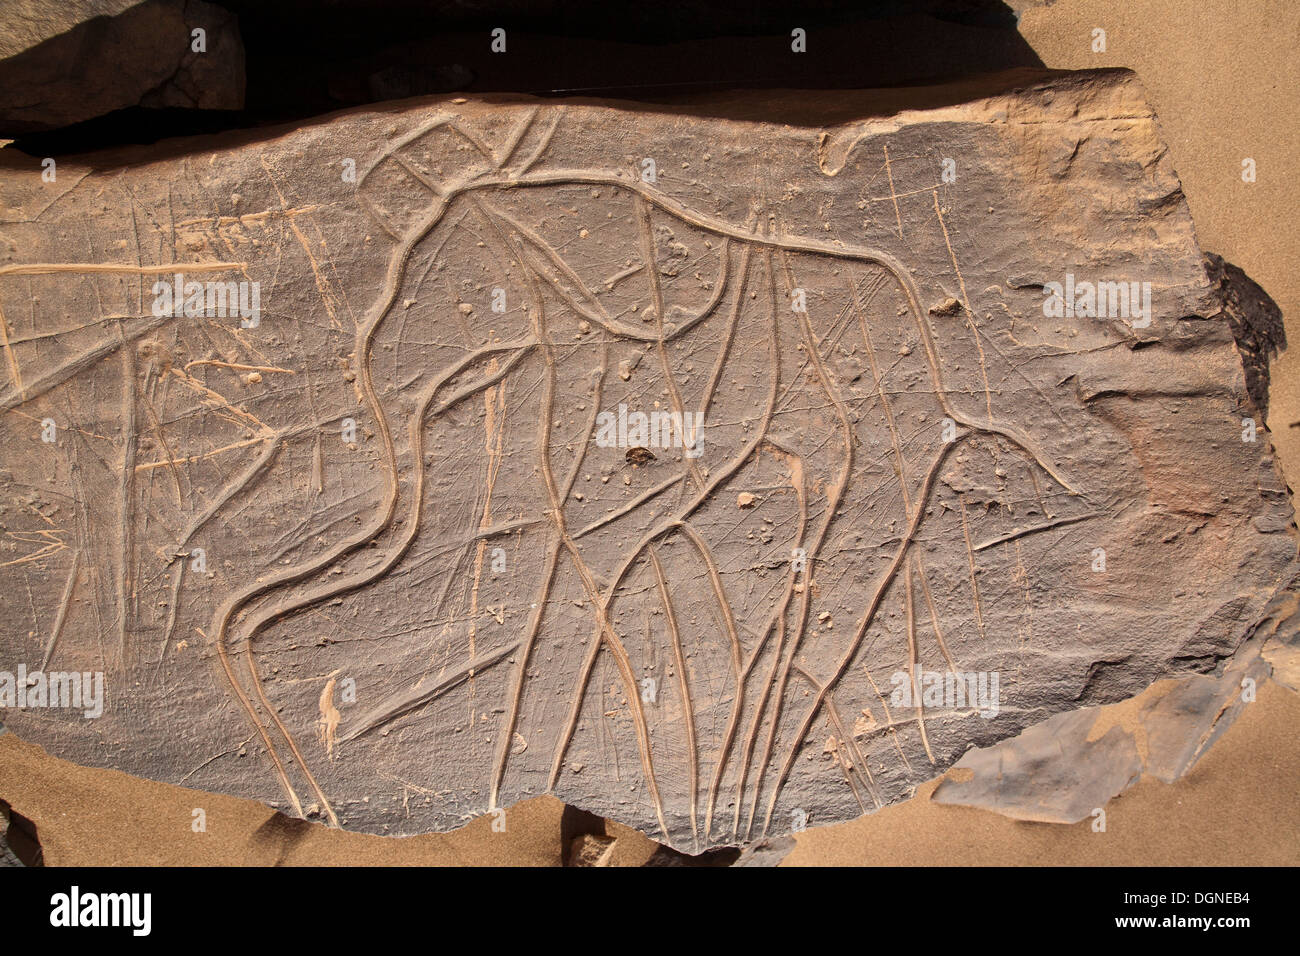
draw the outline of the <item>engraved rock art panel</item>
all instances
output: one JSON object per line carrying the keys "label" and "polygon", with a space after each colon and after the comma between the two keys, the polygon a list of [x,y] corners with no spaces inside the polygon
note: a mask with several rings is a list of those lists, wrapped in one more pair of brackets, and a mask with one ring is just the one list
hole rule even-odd
{"label": "engraved rock art panel", "polygon": [[[671,111],[595,103],[446,100],[349,115],[253,142],[193,141],[167,159],[132,153],[63,163],[56,184],[5,159],[0,277],[4,363],[4,662],[105,674],[104,715],[93,720],[55,708],[6,711],[12,729],[71,759],[263,800],[293,814],[389,835],[445,828],[543,791],[635,826],[687,853],[853,817],[905,798],[960,757],[1064,711],[1130,697],[1160,677],[1209,667],[1232,652],[1280,585],[1295,554],[1290,506],[1263,434],[1244,442],[1242,421],[1256,414],[1154,120],[1128,73],[1016,77],[954,106],[901,112],[813,93],[746,104],[767,121],[729,117],[726,102]],[[1079,282],[1140,284],[1124,315],[1052,314],[1044,285]]]}

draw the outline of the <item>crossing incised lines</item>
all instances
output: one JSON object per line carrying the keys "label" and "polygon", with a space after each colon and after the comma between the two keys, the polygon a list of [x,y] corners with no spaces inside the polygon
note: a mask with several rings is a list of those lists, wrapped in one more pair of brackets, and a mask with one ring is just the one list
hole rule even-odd
{"label": "crossing incised lines", "polygon": [[[588,702],[588,690],[597,661],[607,653],[615,666],[632,721],[645,785],[663,838],[674,839],[665,805],[683,805],[687,840],[693,849],[754,836],[756,822],[767,831],[784,784],[816,719],[824,715],[838,731],[848,784],[863,807],[881,803],[868,762],[834,705],[833,692],[855,660],[894,581],[900,578],[905,599],[908,668],[917,666],[920,619],[924,614],[946,661],[955,668],[920,556],[913,547],[942,464],[974,435],[999,436],[1072,493],[1071,484],[1020,429],[994,419],[984,370],[983,414],[967,414],[948,397],[934,336],[909,273],[885,251],[826,246],[715,220],[616,170],[533,171],[561,119],[551,110],[547,135],[527,161],[511,170],[513,153],[538,119],[529,117],[498,156],[476,137],[472,139],[486,163],[459,182],[434,182],[401,156],[402,148],[436,127],[463,133],[448,117],[416,132],[388,152],[429,191],[426,214],[398,240],[381,294],[357,329],[358,384],[379,430],[387,483],[382,503],[361,531],[304,565],[286,569],[231,597],[216,615],[212,637],[235,693],[263,736],[281,781],[301,806],[274,737],[288,747],[300,775],[326,809],[330,805],[290,734],[262,693],[255,660],[257,635],[267,624],[373,583],[397,566],[422,531],[423,431],[461,401],[507,378],[515,368],[540,368],[542,376],[535,455],[545,494],[542,569],[514,640],[450,673],[370,709],[338,738],[345,745],[490,668],[509,668],[487,781],[488,807],[497,806],[503,796],[540,635],[545,631],[558,575],[574,573],[591,614],[589,647],[574,676],[568,712],[556,725],[546,786],[554,790]],[[752,302],[765,303],[767,328],[766,396],[755,403],[744,444],[725,461],[685,459],[683,467],[598,519],[571,530],[566,509],[594,430],[612,342],[635,342],[650,347],[670,409],[680,415],[688,408],[668,349],[698,327],[717,328],[717,351],[694,410],[706,417],[721,389],[744,313],[753,322]],[[433,377],[408,418],[409,452],[399,454],[391,421],[403,416],[380,400],[373,363],[373,343],[393,312],[415,251],[446,221],[452,209],[471,210],[495,269],[522,273],[529,319],[526,336],[482,345]],[[822,551],[855,474],[855,415],[826,353],[850,328],[856,328],[869,365],[874,402],[887,428],[905,528],[829,673],[818,676],[802,661]],[[783,464],[798,510],[792,540],[807,558],[786,568],[772,607],[746,650],[723,571],[708,538],[692,524],[741,471],[766,452]],[[624,204],[636,235],[635,264],[624,272],[645,277],[653,320],[647,327],[610,314],[599,292],[521,212],[507,211],[514,198],[579,185],[597,188]],[[881,276],[897,288],[920,343],[933,395],[942,413],[963,428],[950,443],[936,441],[909,461],[872,337],[866,302],[881,288]],[[685,767],[673,767],[668,779],[687,792],[665,794],[660,784],[663,756],[656,755],[635,665],[614,616],[631,577],[647,573],[662,613],[680,700]],[[726,649],[726,723],[707,748],[701,741],[674,581],[659,552],[674,540],[686,544],[703,569]],[[592,325],[604,357],[596,359],[587,432],[562,479],[554,473],[552,436],[560,371],[551,313],[557,309]],[[656,243],[657,220],[714,238],[718,273],[699,311],[670,321]],[[832,412],[835,436],[826,450],[838,460],[812,513],[806,482],[809,462],[770,432],[780,399],[801,378]],[[846,325],[829,344],[815,332],[809,312],[787,308],[805,257],[834,259],[849,275]],[[680,501],[640,536],[604,581],[588,563],[580,540],[616,525],[650,503],[675,493]],[[323,582],[323,572],[349,553],[382,541],[382,560],[357,573]],[[244,657],[254,695],[244,690],[228,660],[232,648]],[[501,359],[496,371],[450,389],[490,355]],[[728,774],[733,781],[728,822],[719,825],[717,810]],[[918,704],[915,720],[932,761],[924,713]],[[792,677],[811,690],[810,703],[792,694]],[[788,368],[790,336],[798,343],[798,369]]]}
{"label": "crossing incised lines", "polygon": [[[840,785],[864,811],[884,804],[873,743],[914,724],[922,762],[936,763],[929,714],[918,701],[910,717],[875,712],[875,682],[863,660],[870,642],[900,639],[893,656],[914,676],[928,653],[959,669],[949,587],[941,596],[917,540],[931,526],[941,471],[973,444],[994,442],[1024,460],[1040,497],[1038,471],[1069,497],[1078,491],[1022,427],[998,419],[975,317],[965,315],[979,374],[950,387],[941,345],[912,273],[888,251],[787,235],[756,205],[742,224],[700,210],[621,168],[557,168],[547,152],[566,122],[563,107],[522,111],[496,141],[444,114],[391,144],[357,184],[360,205],[393,240],[378,293],[351,330],[350,382],[374,435],[374,494],[327,540],[306,519],[276,542],[276,559],[220,598],[202,630],[236,707],[253,726],[291,809],[340,823],[326,765],[341,751],[376,746],[382,732],[428,720],[439,700],[472,693],[471,721],[489,742],[476,789],[488,810],[544,789],[563,793],[575,766],[635,792],[661,839],[697,851],[769,832],[783,794],[820,721],[829,729]],[[344,714],[328,755],[317,756],[283,705],[265,659],[277,626],[345,600],[359,602],[444,557],[453,562],[431,609],[451,637],[442,663],[427,646],[415,671]],[[159,576],[170,597],[155,676],[164,664],[191,581],[183,554],[221,516],[255,495],[298,439],[315,433],[311,496],[325,498],[319,420],[271,428],[189,374],[306,375],[287,363],[199,358],[150,377],[192,391],[207,410],[250,435],[208,452],[178,458],[152,405],[127,405],[129,431],[146,425],[165,454],[137,462],[135,444],[127,445],[119,495],[132,502],[135,480],[169,479],[180,507],[188,463],[247,445],[251,457],[187,514]],[[638,402],[678,421],[704,421],[703,455],[658,450],[651,469],[596,446],[600,412]],[[976,569],[982,549],[1087,517],[1049,514],[1042,526],[973,536],[963,500],[956,540],[975,633],[986,631]],[[487,553],[507,538],[520,542],[530,569],[509,588],[510,608],[485,599]],[[6,340],[14,385],[1,404],[12,408],[52,389],[113,349],[93,350],[51,373],[21,378]],[[636,748],[635,769],[591,765],[593,727],[606,720]],[[130,381],[135,380],[133,341],[163,324],[143,317],[117,334]],[[829,591],[855,603],[853,620],[832,631],[824,604]],[[455,164],[430,163],[421,151],[435,135],[454,145]],[[470,578],[468,608],[454,609],[456,576]],[[380,168],[406,185],[371,193]],[[505,289],[508,309],[487,311],[488,289]],[[864,538],[881,559],[859,562],[850,551]],[[472,450],[489,456],[485,482],[476,482]],[[0,272],[25,275],[64,268],[41,263]],[[898,628],[880,618],[887,600],[902,612]],[[132,552],[130,516],[122,524],[123,551]],[[474,520],[458,527],[453,518],[463,504]],[[136,583],[122,571],[120,604]],[[940,418],[955,426],[951,440],[940,439]],[[941,242],[953,248],[940,211]],[[474,416],[492,416],[485,435]]]}

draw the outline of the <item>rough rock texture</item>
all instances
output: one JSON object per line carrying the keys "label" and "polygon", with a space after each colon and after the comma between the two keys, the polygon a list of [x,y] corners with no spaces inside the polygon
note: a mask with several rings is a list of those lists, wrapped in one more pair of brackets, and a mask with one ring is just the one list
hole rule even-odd
{"label": "rough rock texture", "polygon": [[56,5],[39,0],[7,0],[3,9],[3,29],[0,33],[0,57],[9,58],[95,18],[115,16],[138,4],[143,0],[64,0]]}
{"label": "rough rock texture", "polygon": [[35,825],[25,818],[13,811],[5,801],[0,800],[0,867],[43,866],[43,851]]}
{"label": "rough rock texture", "polygon": [[[48,3],[33,4],[20,0],[0,8],[0,37],[5,38],[0,61],[0,137],[59,128],[132,106],[233,110],[243,107],[245,84],[243,47],[235,17],[221,7],[198,0],[151,0],[134,4],[104,0],[76,3],[50,14]],[[192,47],[192,31],[198,27],[206,31],[206,51],[197,53]]]}
{"label": "rough rock texture", "polygon": [[[1287,585],[1280,587],[1235,653],[1210,672],[1163,681],[1142,694],[1132,733],[1116,725],[1099,734],[1096,728],[1126,710],[1125,703],[1061,714],[990,747],[972,749],[953,766],[962,773],[946,777],[932,794],[936,802],[981,807],[1016,819],[1066,823],[1078,822],[1137,781],[1142,772],[1170,784],[1185,775],[1257,697],[1259,685],[1270,678],[1294,690],[1300,685],[1300,651],[1296,650],[1300,623],[1300,576],[1298,572]],[[1205,262],[1237,341],[1248,383],[1262,382],[1267,395],[1268,361],[1281,334],[1280,312],[1270,298],[1239,269],[1208,253]]]}
{"label": "rough rock texture", "polygon": [[[1257,412],[1152,114],[1128,72],[1013,76],[907,95],[917,111],[875,92],[722,97],[670,111],[596,102],[438,100],[340,116],[296,131],[62,161],[57,183],[42,183],[36,161],[6,154],[0,173],[4,385],[0,669],[105,671],[104,716],[48,708],[7,711],[11,730],[73,760],[263,800],[288,812],[391,835],[446,828],[545,790],[691,852],[846,819],[903,798],[962,756],[1062,712],[1127,698],[1159,678],[1209,669],[1234,652],[1289,575],[1296,549],[1290,504],[1263,431],[1243,441]],[[1151,318],[1045,315],[1044,283],[1149,282]],[[180,272],[188,282],[260,283],[257,314],[155,315],[155,300]],[[683,453],[680,431],[605,438],[622,413],[701,412],[696,457]],[[958,673],[997,687],[994,707],[952,697]],[[924,693],[899,703],[910,673]]]}
{"label": "rough rock texture", "polygon": [[953,766],[958,773],[944,778],[932,796],[939,803],[976,806],[1017,819],[1073,824],[1088,817],[1146,774],[1170,784],[1185,775],[1256,698],[1260,684],[1272,677],[1289,686],[1285,675],[1260,655],[1267,644],[1259,628],[1214,674],[1194,674],[1154,686],[1144,694],[1131,731],[1115,724],[1100,732],[1105,712],[1125,709],[1123,703],[1060,714],[992,747],[972,749]]}
{"label": "rough rock texture", "polygon": [[1205,258],[1207,271],[1214,286],[1218,289],[1223,311],[1228,319],[1242,357],[1248,393],[1261,414],[1268,415],[1269,361],[1287,345],[1281,311],[1264,290],[1241,270],[1217,255],[1208,252]]}

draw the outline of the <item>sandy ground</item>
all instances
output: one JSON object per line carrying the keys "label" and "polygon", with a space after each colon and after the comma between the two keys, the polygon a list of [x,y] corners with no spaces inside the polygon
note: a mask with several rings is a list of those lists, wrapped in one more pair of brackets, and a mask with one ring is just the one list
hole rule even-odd
{"label": "sandy ground", "polygon": [[[1221,254],[1261,284],[1282,307],[1294,349],[1274,364],[1270,434],[1288,476],[1300,475],[1300,411],[1300,230],[1290,192],[1300,151],[1300,60],[1300,6],[1292,0],[1063,0],[1045,4],[1012,0],[1022,10],[1021,33],[1048,67],[1126,66],[1137,71],[1155,108],[1190,204],[1203,249]],[[1106,833],[1094,833],[1089,822],[1068,826],[1016,822],[981,810],[937,805],[928,799],[936,783],[920,787],[916,799],[845,825],[811,829],[800,836],[788,865],[916,864],[1296,865],[1300,857],[1300,695],[1267,683],[1257,699],[1189,775],[1173,786],[1146,779],[1108,804]],[[347,833],[280,817],[259,804],[145,781],[112,771],[83,769],[56,759],[8,734],[0,738],[0,796],[37,825],[48,864],[313,864],[556,865],[563,859],[565,835],[594,824],[566,817],[558,801],[542,797],[509,809],[503,833],[485,817],[454,833],[397,840]],[[654,851],[650,840],[613,825],[601,845],[605,863],[637,865]],[[1258,182],[1242,182],[1242,159],[1255,159]],[[192,832],[193,809],[206,810],[206,833]],[[1107,52],[1091,51],[1095,28],[1106,30]]]}

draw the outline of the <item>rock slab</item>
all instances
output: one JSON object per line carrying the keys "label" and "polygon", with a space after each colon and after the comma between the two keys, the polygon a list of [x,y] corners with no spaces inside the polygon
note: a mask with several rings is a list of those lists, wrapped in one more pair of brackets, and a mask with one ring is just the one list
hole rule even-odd
{"label": "rock slab", "polygon": [[428,100],[345,114],[300,128],[65,159],[51,184],[33,158],[0,153],[0,304],[4,342],[0,672],[103,674],[102,708],[10,707],[8,728],[67,759],[264,801],[291,814],[392,836],[452,828],[541,792],[633,826],[689,854],[852,818],[904,798],[963,756],[1062,713],[1131,697],[1159,678],[1210,670],[1234,651],[1293,571],[1293,514],[1154,116],[1129,72],[1025,73],[910,93],[740,94],[662,107],[512,97]]}

